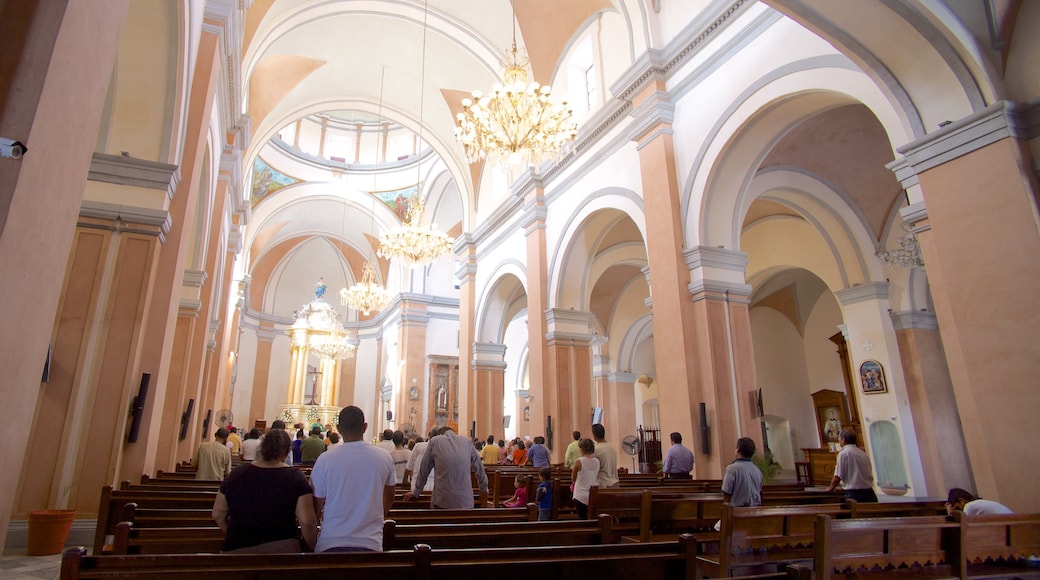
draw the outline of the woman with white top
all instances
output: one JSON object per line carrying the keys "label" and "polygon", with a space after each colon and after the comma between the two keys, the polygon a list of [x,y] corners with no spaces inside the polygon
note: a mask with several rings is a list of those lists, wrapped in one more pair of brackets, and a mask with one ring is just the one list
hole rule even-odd
{"label": "woman with white top", "polygon": [[578,519],[587,519],[590,490],[592,486],[596,485],[600,464],[599,460],[594,456],[595,444],[591,439],[585,438],[578,443],[582,456],[575,460],[572,470],[572,480],[573,484],[572,495],[578,514]]}

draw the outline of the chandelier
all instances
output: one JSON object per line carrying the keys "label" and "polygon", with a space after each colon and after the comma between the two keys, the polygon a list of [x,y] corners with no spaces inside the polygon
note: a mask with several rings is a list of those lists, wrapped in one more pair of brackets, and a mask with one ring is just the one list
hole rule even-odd
{"label": "chandelier", "polygon": [[366,317],[373,311],[377,312],[385,308],[391,300],[391,294],[376,281],[372,261],[366,261],[361,280],[350,288],[341,289],[340,294],[343,304],[361,312]]}
{"label": "chandelier", "polygon": [[[414,267],[427,265],[437,259],[451,252],[454,240],[445,234],[434,230],[432,225],[423,226],[424,204],[421,198],[421,179],[417,179],[416,190],[407,201],[402,226],[381,236],[379,242],[378,256],[386,258],[396,258]],[[426,41],[428,12],[428,1],[424,5],[424,17],[419,89],[420,94],[418,143],[420,148],[422,143]],[[418,175],[421,175],[421,156],[417,155],[416,163]]]}
{"label": "chandelier", "polygon": [[294,322],[289,331],[292,346],[306,349],[324,359],[334,360],[353,356],[357,347],[349,342],[347,333],[343,329],[339,312],[324,300],[325,286],[323,278],[316,286],[315,294],[316,298],[294,314]]}
{"label": "chandelier", "polygon": [[914,233],[908,231],[905,235],[899,238],[899,248],[891,250],[882,250],[877,252],[876,255],[881,261],[888,265],[907,270],[917,268],[924,267],[924,263],[919,243]]}
{"label": "chandelier", "polygon": [[504,69],[502,82],[494,84],[489,94],[476,91],[462,101],[463,111],[457,114],[457,125],[454,132],[456,140],[462,144],[467,160],[471,163],[486,159],[498,164],[507,163],[513,167],[532,166],[557,157],[564,146],[575,139],[577,127],[566,101],[556,101],[552,98],[550,86],[529,80],[527,69],[530,60],[525,50],[517,48],[515,6],[514,2],[512,47],[500,63]]}
{"label": "chandelier", "polygon": [[408,201],[408,205],[405,211],[405,220],[402,226],[381,236],[379,242],[378,256],[386,258],[397,258],[412,266],[424,266],[451,252],[454,241],[451,237],[428,226],[422,226],[424,207],[417,191]]}

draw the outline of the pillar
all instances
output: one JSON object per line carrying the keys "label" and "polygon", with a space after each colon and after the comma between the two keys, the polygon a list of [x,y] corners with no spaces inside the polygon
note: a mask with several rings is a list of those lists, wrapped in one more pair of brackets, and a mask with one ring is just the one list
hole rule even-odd
{"label": "pillar", "polygon": [[942,498],[950,487],[974,488],[963,434],[958,416],[952,384],[935,315],[927,312],[901,312],[891,314],[898,344],[901,365],[906,387],[910,411],[917,435],[926,487],[924,495]]}
{"label": "pillar", "polygon": [[[0,489],[15,490],[22,474],[20,468],[29,449],[28,436],[34,429],[33,416],[41,390],[40,378],[53,330],[51,319],[57,314],[87,175],[117,51],[129,0],[101,0],[89,3],[71,1],[6,3],[0,29],[10,41],[0,53],[0,86],[4,87],[4,106],[0,111],[0,134],[28,143],[33,149],[20,160],[0,159],[0,279],[4,280],[4,299],[0,304],[0,317],[8,327],[19,331],[0,334],[0,364],[5,376],[2,392],[8,414],[0,429],[5,444],[0,452],[0,464],[8,466],[0,475]],[[4,540],[16,499],[10,491],[0,503],[0,541]],[[56,503],[44,506],[33,504],[32,508],[66,506]]]}
{"label": "pillar", "polygon": [[[476,247],[471,234],[463,233],[456,240],[455,251],[456,261],[459,265],[454,275],[459,282],[459,386],[459,410],[462,417],[471,417],[472,409],[477,405],[473,361],[473,353],[470,346],[476,342],[475,316],[476,304],[476,274],[477,270],[476,257]],[[411,406],[414,402],[417,409],[415,426],[416,432],[425,437],[424,428],[433,418],[423,416],[423,410],[427,407],[422,400],[409,400],[408,415],[412,416]],[[420,397],[427,390],[420,384]]]}
{"label": "pillar", "polygon": [[[695,320],[695,342],[698,348],[696,360],[702,399],[692,401],[697,421],[690,431],[691,440],[699,441],[706,435],[700,428],[700,402],[705,404],[708,425],[709,453],[705,454],[702,445],[691,446],[696,458],[698,478],[721,478],[724,468],[732,459],[730,450],[735,448],[738,437],[752,437],[759,449],[763,449],[760,423],[752,409],[751,394],[757,392],[749,310],[751,287],[743,283],[747,262],[746,253],[718,248],[698,247],[687,252],[686,257],[691,277],[690,292]],[[663,380],[659,368],[657,380],[662,400],[669,400],[674,387]],[[661,408],[662,424],[668,424],[664,417],[670,404]],[[676,430],[662,426],[662,434]],[[658,317],[655,310],[655,337]]]}
{"label": "pillar", "polygon": [[[270,379],[270,369],[273,344],[277,334],[271,327],[262,326],[256,330],[257,340],[257,349],[252,388],[247,428],[252,428],[255,420],[266,420],[266,402]],[[305,364],[306,357],[300,357]]]}
{"label": "pillar", "polygon": [[484,440],[490,434],[495,435],[496,440],[503,437],[503,411],[506,365],[505,360],[506,346],[502,344],[484,343],[475,343],[473,347],[475,385],[477,406],[471,420],[476,420],[476,439]]}
{"label": "pillar", "polygon": [[[550,309],[547,318],[547,355],[546,365],[551,372],[551,383],[555,394],[554,401],[542,408],[545,414],[552,417],[552,425],[555,433],[568,433],[574,430],[591,430],[591,418],[594,389],[592,377],[591,326],[593,316],[589,312],[570,310]],[[619,445],[621,438],[625,435],[617,424],[611,425],[604,424],[607,431],[607,440]],[[535,418],[532,405],[532,436],[544,433],[545,417]],[[562,461],[564,448],[553,448],[552,461]]]}
{"label": "pillar", "polygon": [[1037,108],[1000,101],[897,150],[904,156],[890,165],[909,192],[913,204],[902,213],[918,236],[974,479],[976,493],[1020,512],[1040,512],[1040,502],[1032,477],[1023,477],[1023,458],[1035,457],[1035,447],[1027,432],[1040,405],[1040,391],[1034,387],[1040,368],[1036,347],[1040,342],[1040,312],[1035,305],[1040,292],[1040,235],[1037,224],[1039,188],[1028,140],[1037,138],[1035,123],[1028,123],[1028,114]]}
{"label": "pillar", "polygon": [[[546,222],[547,210],[545,200],[544,183],[527,173],[514,191],[523,196],[522,216],[520,223],[523,228],[526,242],[526,283],[528,314],[528,368],[530,400],[518,407],[517,428],[516,432],[521,435],[525,434],[523,429],[528,429],[534,434],[543,432],[545,416],[550,415],[562,419],[564,415],[560,409],[557,390],[550,361],[549,348],[546,337],[549,331],[547,317],[549,310],[548,286],[549,280],[547,257]],[[525,424],[523,414],[524,405],[530,407],[530,422]],[[568,417],[565,425],[574,425],[573,420]]]}

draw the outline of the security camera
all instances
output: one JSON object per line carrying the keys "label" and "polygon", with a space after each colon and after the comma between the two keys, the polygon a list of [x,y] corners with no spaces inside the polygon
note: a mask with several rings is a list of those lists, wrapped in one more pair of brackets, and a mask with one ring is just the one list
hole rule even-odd
{"label": "security camera", "polygon": [[27,151],[27,147],[21,142],[6,138],[0,137],[0,156],[7,158],[18,159],[24,155]]}

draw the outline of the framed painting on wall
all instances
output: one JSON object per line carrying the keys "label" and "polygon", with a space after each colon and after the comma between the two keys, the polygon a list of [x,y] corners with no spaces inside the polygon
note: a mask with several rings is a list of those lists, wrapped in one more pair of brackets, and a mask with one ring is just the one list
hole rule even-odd
{"label": "framed painting on wall", "polygon": [[859,370],[863,392],[866,394],[875,394],[887,392],[887,384],[885,380],[883,369],[879,362],[872,360],[867,360],[860,365]]}
{"label": "framed painting on wall", "polygon": [[822,448],[837,452],[841,430],[849,425],[847,410],[847,404],[844,393],[830,390],[821,390],[812,395],[820,440]]}

